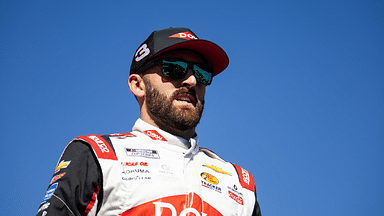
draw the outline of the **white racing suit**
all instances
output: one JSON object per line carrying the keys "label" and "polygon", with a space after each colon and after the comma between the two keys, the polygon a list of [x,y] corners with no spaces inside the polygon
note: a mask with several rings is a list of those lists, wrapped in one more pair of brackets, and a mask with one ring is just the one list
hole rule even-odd
{"label": "white racing suit", "polygon": [[187,140],[170,134],[146,123],[140,119],[138,119],[131,133],[108,135],[91,135],[79,137],[71,141],[65,149],[59,161],[52,180],[38,210],[37,215],[53,215],[57,216],[66,215],[99,215],[103,216],[112,215],[183,216],[202,216],[235,215],[240,216],[261,215],[260,210],[256,197],[255,184],[251,174],[237,165],[226,162],[210,151],[199,147],[197,137]]}

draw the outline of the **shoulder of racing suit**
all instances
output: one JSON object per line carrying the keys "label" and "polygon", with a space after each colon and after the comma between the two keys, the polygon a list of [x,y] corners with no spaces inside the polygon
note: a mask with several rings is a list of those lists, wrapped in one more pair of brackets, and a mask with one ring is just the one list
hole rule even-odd
{"label": "shoulder of racing suit", "polygon": [[[242,187],[251,191],[255,194],[255,205],[254,210],[252,214],[252,216],[261,216],[261,214],[260,207],[257,200],[256,187],[254,179],[252,175],[246,170],[239,166],[235,164],[231,163],[234,167],[237,172],[239,180],[240,183]],[[227,162],[224,160],[215,153],[212,151],[206,148],[200,148],[200,150],[208,156],[215,159],[219,160],[223,162]]]}
{"label": "shoulder of racing suit", "polygon": [[109,137],[113,136],[126,137],[131,136],[135,136],[134,134],[130,133],[126,133],[122,134],[118,133],[119,134],[101,135],[89,135],[76,137],[74,140],[81,140],[86,142],[86,143],[90,144],[94,151],[97,157],[103,159],[117,160],[117,158],[116,153]]}
{"label": "shoulder of racing suit", "polygon": [[[241,186],[245,188],[254,192],[255,192],[255,184],[253,176],[246,170],[239,166],[235,164],[231,163],[235,168],[237,172]],[[206,148],[200,148],[200,150],[208,156],[215,159],[219,160],[223,162],[227,162],[224,160],[215,153],[212,151]]]}

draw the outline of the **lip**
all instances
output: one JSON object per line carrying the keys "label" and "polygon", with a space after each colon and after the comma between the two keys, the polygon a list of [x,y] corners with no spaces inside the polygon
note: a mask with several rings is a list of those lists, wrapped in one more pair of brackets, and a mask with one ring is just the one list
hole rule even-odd
{"label": "lip", "polygon": [[193,95],[186,93],[180,93],[182,94],[178,94],[175,98],[175,100],[182,101],[193,104],[193,105],[196,104],[196,99]]}

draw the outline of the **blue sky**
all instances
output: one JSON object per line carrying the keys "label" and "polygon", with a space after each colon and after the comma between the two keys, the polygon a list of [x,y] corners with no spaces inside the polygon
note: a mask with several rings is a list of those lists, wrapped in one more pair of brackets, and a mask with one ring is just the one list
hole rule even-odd
{"label": "blue sky", "polygon": [[0,215],[34,215],[44,195],[56,164],[65,145],[76,136],[91,134],[105,134],[130,131],[134,122],[139,116],[138,104],[126,86],[130,65],[135,49],[155,30],[170,27],[189,27],[201,38],[214,41],[226,51],[230,59],[230,66],[214,80],[207,90],[205,111],[197,130],[201,146],[211,149],[227,160],[242,166],[252,173],[256,182],[259,202],[264,216],[365,215],[384,215],[384,159],[384,0],[371,0],[307,1],[301,0],[197,1],[42,1],[20,1],[0,0],[0,114],[2,145],[0,153],[1,184],[3,188],[0,198]]}

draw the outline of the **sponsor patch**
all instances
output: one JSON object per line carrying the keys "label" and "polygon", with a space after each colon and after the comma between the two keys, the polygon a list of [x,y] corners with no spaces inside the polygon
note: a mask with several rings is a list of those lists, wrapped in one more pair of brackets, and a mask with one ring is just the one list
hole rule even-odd
{"label": "sponsor patch", "polygon": [[170,175],[175,175],[174,173],[170,171],[170,167],[168,165],[164,164],[161,166],[161,169],[163,170],[159,170],[160,175],[161,174]]}
{"label": "sponsor patch", "polygon": [[97,136],[93,135],[89,136],[87,136],[91,139],[97,144],[99,148],[102,153],[106,153],[110,152],[109,148],[108,147],[104,141]]}
{"label": "sponsor patch", "polygon": [[143,169],[123,169],[123,174],[132,174],[136,173],[145,174],[150,173],[149,170]]}
{"label": "sponsor patch", "polygon": [[41,203],[43,203],[51,198],[58,186],[58,183],[53,184],[50,188],[49,186],[48,190],[46,192],[46,193]]}
{"label": "sponsor patch", "polygon": [[212,184],[216,184],[215,185],[219,183],[219,181],[216,177],[211,174],[204,172],[202,174],[201,172],[201,177],[206,181]]}
{"label": "sponsor patch", "polygon": [[71,162],[72,161],[66,161],[62,160],[58,165],[55,170],[55,173],[59,172],[60,170],[68,167]]}
{"label": "sponsor patch", "polygon": [[157,151],[156,150],[146,149],[137,149],[125,148],[127,156],[140,157],[142,157],[154,159],[160,159],[160,157]]}
{"label": "sponsor patch", "polygon": [[202,180],[201,182],[203,187],[213,190],[217,192],[222,193],[221,189],[220,187],[215,185],[208,182],[206,182]]}
{"label": "sponsor patch", "polygon": [[96,154],[98,158],[104,159],[117,160],[117,157],[114,152],[113,149],[103,137],[99,135],[89,135],[87,136],[81,136],[77,138],[85,141],[89,143],[92,147]]}
{"label": "sponsor patch", "polygon": [[240,196],[232,192],[233,191],[228,190],[229,197],[236,201],[238,204],[243,205],[243,198]]}
{"label": "sponsor patch", "polygon": [[145,177],[141,176],[135,176],[133,177],[122,177],[122,179],[126,181],[139,180],[149,180],[152,178],[149,176],[143,176]]}
{"label": "sponsor patch", "polygon": [[45,210],[49,207],[50,203],[48,202],[44,203],[38,210],[37,213],[39,213],[41,211]]}
{"label": "sponsor patch", "polygon": [[53,177],[51,180],[50,184],[54,183],[56,181],[62,177],[67,173],[65,172],[60,174],[59,174]]}
{"label": "sponsor patch", "polygon": [[143,131],[145,132],[147,136],[149,136],[152,140],[165,141],[167,142],[167,140],[160,134],[155,130],[145,130],[147,131]]}
{"label": "sponsor patch", "polygon": [[139,180],[147,180],[151,179],[151,175],[149,170],[144,168],[148,167],[148,163],[146,162],[121,162],[122,166],[122,172],[123,176],[122,179],[126,181]]}
{"label": "sponsor patch", "polygon": [[170,182],[170,181],[173,182],[179,181],[179,179],[176,174],[172,171],[170,166],[165,164],[162,164],[159,170],[158,169],[157,177],[161,179],[162,180]]}
{"label": "sponsor patch", "polygon": [[232,192],[241,196],[243,196],[243,194],[242,193],[238,191],[238,187],[235,185],[232,187],[228,186],[228,189],[232,191]]}
{"label": "sponsor patch", "polygon": [[253,191],[251,192],[255,192],[255,184],[254,180],[252,176],[249,172],[242,168],[237,165],[233,164],[236,169],[237,173],[238,173],[241,186],[247,189]]}
{"label": "sponsor patch", "polygon": [[170,171],[170,167],[168,165],[164,164],[162,165],[161,166],[162,170],[163,170],[167,172],[168,172]]}
{"label": "sponsor patch", "polygon": [[209,168],[210,168],[215,171],[222,174],[226,174],[231,176],[231,174],[229,172],[222,170],[222,168],[217,167],[213,165],[208,165],[206,164],[202,166]]}
{"label": "sponsor patch", "polygon": [[121,162],[121,165],[124,166],[148,166],[148,162]]}

